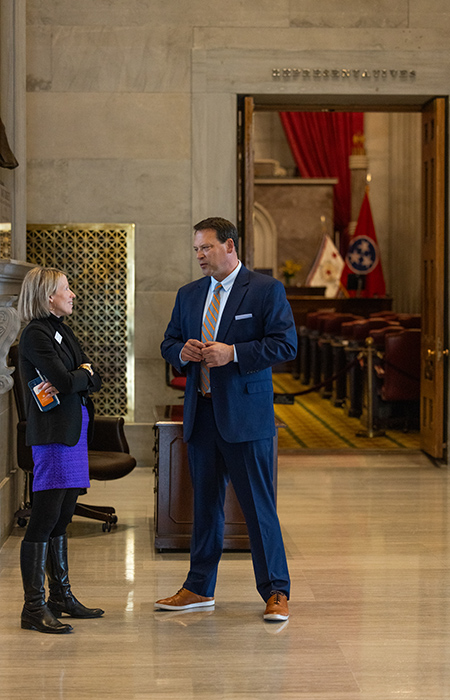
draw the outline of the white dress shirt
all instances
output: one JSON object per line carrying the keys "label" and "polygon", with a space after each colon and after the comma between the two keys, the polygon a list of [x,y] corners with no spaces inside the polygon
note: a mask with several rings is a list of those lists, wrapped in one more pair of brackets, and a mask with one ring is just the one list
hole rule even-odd
{"label": "white dress shirt", "polygon": [[[241,261],[239,261],[237,267],[221,282],[222,288],[219,292],[220,294],[220,302],[218,318],[216,323],[213,340],[216,340],[218,330],[223,312],[235,280],[240,270],[242,265]],[[212,276],[203,312],[203,320],[211,302],[216,285],[220,282],[213,277]],[[234,362],[238,361],[236,349],[233,345],[234,357]],[[183,366],[187,364],[187,362],[181,359],[181,350],[180,353],[180,361]]]}
{"label": "white dress shirt", "polygon": [[[216,323],[214,335],[214,340],[216,339],[222,315],[230,293],[238,273],[242,265],[242,264],[239,260],[237,267],[221,282],[222,288],[220,291],[220,302],[218,318]],[[203,321],[207,311],[212,300],[214,289],[219,282],[213,277],[211,277],[211,281],[204,308],[203,315]]]}

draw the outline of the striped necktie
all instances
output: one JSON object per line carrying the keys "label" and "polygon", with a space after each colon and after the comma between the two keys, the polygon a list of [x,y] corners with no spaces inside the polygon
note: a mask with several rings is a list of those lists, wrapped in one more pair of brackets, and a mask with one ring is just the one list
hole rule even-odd
{"label": "striped necktie", "polygon": [[[214,289],[212,300],[207,310],[203,323],[201,335],[202,342],[213,341],[220,307],[220,290],[222,286],[219,282]],[[210,373],[209,369],[203,360],[201,364],[200,383],[200,388],[203,395],[210,392]]]}

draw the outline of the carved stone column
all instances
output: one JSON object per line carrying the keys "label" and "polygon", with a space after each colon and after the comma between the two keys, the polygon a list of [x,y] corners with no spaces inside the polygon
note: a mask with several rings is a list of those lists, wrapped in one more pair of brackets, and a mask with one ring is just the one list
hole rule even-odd
{"label": "carved stone column", "polygon": [[20,328],[20,322],[18,314],[13,305],[17,298],[16,296],[0,295],[0,394],[4,394],[12,388],[13,382],[11,375],[15,368],[7,367],[7,356],[10,348],[17,336]]}
{"label": "carved stone column", "polygon": [[19,296],[22,281],[27,272],[34,267],[32,264],[6,259],[0,259],[0,394],[5,394],[13,387],[12,369],[8,367],[6,359],[12,343],[16,340],[21,326],[17,310],[13,307]]}
{"label": "carved stone column", "polygon": [[23,499],[24,477],[23,472],[18,468],[16,453],[14,445],[15,441],[17,416],[14,407],[14,402],[10,392],[13,385],[12,368],[8,368],[6,360],[10,347],[17,337],[20,330],[20,321],[14,305],[19,295],[24,276],[34,266],[23,262],[7,259],[0,259],[0,407],[0,433],[2,440],[2,458],[0,462],[0,547],[10,533],[14,522],[14,514]]}

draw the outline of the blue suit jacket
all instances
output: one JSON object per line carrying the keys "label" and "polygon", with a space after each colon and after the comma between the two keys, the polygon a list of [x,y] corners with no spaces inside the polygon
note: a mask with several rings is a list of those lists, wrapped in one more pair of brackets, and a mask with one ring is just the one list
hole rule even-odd
{"label": "blue suit jacket", "polygon": [[[210,369],[211,390],[216,424],[223,439],[229,442],[242,442],[272,437],[275,433],[273,403],[272,366],[295,358],[297,346],[297,336],[292,312],[281,283],[271,277],[250,271],[242,266],[236,278],[224,309],[216,340],[228,344],[235,345],[238,361]],[[205,277],[181,288],[178,292],[172,315],[161,346],[162,356],[178,370],[186,372],[187,380],[184,407],[184,440],[188,441],[192,432],[195,417],[198,394],[200,363],[190,362],[183,368],[180,362],[180,351],[188,339],[200,339],[204,307],[210,283],[210,277]]]}

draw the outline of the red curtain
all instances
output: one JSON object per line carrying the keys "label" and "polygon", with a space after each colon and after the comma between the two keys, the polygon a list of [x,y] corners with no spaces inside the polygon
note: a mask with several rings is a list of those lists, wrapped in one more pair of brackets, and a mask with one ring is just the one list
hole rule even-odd
{"label": "red curtain", "polygon": [[364,134],[364,114],[351,112],[312,113],[308,112],[280,112],[280,118],[301,177],[337,177],[339,181],[335,188],[334,205],[334,229],[340,231],[341,249],[346,250],[348,241],[347,233],[351,215],[351,183],[349,165],[349,157],[352,152],[354,134]]}

